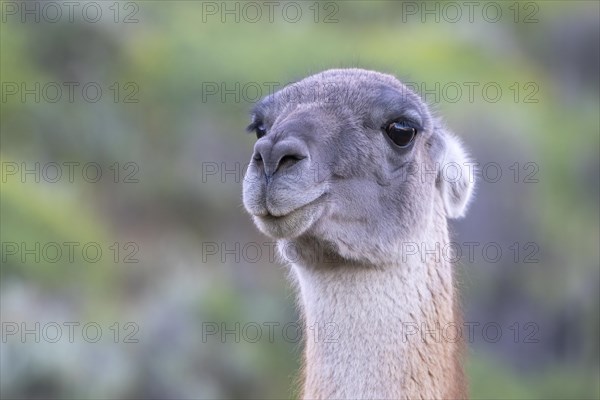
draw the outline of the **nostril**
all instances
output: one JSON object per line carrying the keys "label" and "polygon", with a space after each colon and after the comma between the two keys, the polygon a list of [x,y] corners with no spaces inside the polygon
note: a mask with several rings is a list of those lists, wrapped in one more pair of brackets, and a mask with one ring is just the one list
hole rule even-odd
{"label": "nostril", "polygon": [[258,152],[253,155],[253,159],[258,162],[262,162],[263,159],[260,153],[259,154]]}
{"label": "nostril", "polygon": [[281,158],[279,162],[279,165],[296,163],[297,162],[307,157],[299,155],[293,154],[289,154],[291,155],[286,155]]}
{"label": "nostril", "polygon": [[256,144],[252,158],[252,162],[259,168],[264,170],[265,176],[270,177],[280,170],[294,167],[298,163],[303,160],[309,158],[308,150],[304,144],[294,139],[289,139],[278,141],[274,144],[265,140]]}

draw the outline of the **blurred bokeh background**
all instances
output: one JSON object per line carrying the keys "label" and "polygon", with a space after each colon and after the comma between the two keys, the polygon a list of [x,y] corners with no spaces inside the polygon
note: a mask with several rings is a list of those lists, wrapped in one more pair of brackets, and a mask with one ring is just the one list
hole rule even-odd
{"label": "blurred bokeh background", "polygon": [[472,398],[565,399],[599,398],[599,241],[599,108],[599,3],[595,1],[483,2],[325,2],[206,2],[184,1],[88,2],[2,2],[0,31],[1,103],[1,261],[0,306],[2,325],[0,392],[3,398],[292,398],[301,349],[293,293],[285,281],[286,269],[273,255],[272,243],[256,231],[241,205],[241,181],[255,138],[244,133],[252,103],[272,90],[326,68],[361,67],[391,73],[411,84],[463,139],[480,167],[477,196],[466,219],[451,223],[455,241],[462,251],[458,267],[469,336],[468,368]]}

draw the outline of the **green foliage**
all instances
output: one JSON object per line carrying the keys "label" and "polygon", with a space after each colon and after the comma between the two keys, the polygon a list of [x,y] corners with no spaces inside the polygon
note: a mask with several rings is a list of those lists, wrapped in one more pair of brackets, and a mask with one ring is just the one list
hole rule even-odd
{"label": "green foliage", "polygon": [[[45,397],[92,397],[287,398],[297,373],[300,344],[283,340],[233,343],[201,340],[202,323],[294,322],[298,317],[277,260],[264,256],[258,263],[220,255],[205,260],[202,243],[264,243],[241,208],[239,179],[202,178],[203,162],[245,165],[254,139],[243,133],[253,98],[208,96],[203,91],[206,82],[231,89],[252,82],[267,91],[266,82],[277,82],[279,87],[326,68],[355,67],[378,69],[429,89],[457,81],[464,95],[456,102],[424,96],[464,140],[479,163],[498,162],[506,169],[511,163],[533,161],[539,166],[538,184],[492,184],[480,182],[472,215],[457,224],[457,240],[533,241],[540,246],[539,264],[506,261],[494,265],[481,260],[460,267],[467,314],[490,320],[535,321],[540,323],[540,352],[531,347],[507,353],[489,344],[469,356],[468,371],[473,399],[599,398],[598,340],[599,242],[598,182],[600,135],[597,49],[585,44],[598,30],[598,2],[527,2],[539,7],[538,23],[515,23],[509,18],[495,24],[483,22],[438,23],[402,22],[400,2],[339,2],[338,24],[314,24],[309,17],[300,22],[222,23],[219,17],[201,21],[202,2],[139,2],[139,23],[126,25],[103,22],[21,23],[14,18],[0,24],[0,73],[2,82],[99,82],[106,91],[100,102],[23,102],[18,95],[0,103],[2,163],[98,162],[107,178],[94,185],[78,177],[72,182],[23,182],[19,175],[1,178],[1,241],[5,243],[98,242],[106,252],[111,243],[135,242],[139,246],[138,263],[115,262],[108,251],[99,262],[33,262],[31,258],[7,257],[0,269],[3,320],[31,321],[43,314],[49,320],[135,321],[141,329],[137,345],[97,347],[90,343],[65,347],[59,356],[47,358],[53,344],[2,346],[2,396],[35,397],[42,386]],[[115,163],[135,162],[139,167],[138,184],[113,183],[108,167]],[[123,90],[116,103],[108,87],[114,82],[135,84],[139,89],[135,103],[123,103]],[[483,101],[481,87],[490,81],[505,90],[499,102]],[[474,101],[469,101],[464,82],[478,82]],[[64,316],[53,302],[70,303],[75,310]],[[528,83],[534,83],[533,103],[524,102]]]}

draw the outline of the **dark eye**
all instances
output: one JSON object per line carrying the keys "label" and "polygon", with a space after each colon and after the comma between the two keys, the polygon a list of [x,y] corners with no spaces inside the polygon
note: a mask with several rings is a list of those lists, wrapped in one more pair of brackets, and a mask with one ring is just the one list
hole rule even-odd
{"label": "dark eye", "polygon": [[262,122],[261,122],[257,124],[256,125],[254,129],[257,137],[257,139],[259,139],[266,135],[266,128]]}
{"label": "dark eye", "polygon": [[385,129],[388,136],[395,144],[402,148],[404,148],[410,145],[414,139],[416,135],[416,129],[410,126],[404,121],[396,121],[389,124]]}
{"label": "dark eye", "polygon": [[259,139],[266,135],[267,131],[266,127],[263,122],[263,121],[259,119],[255,119],[246,129],[247,132],[255,132],[257,139]]}

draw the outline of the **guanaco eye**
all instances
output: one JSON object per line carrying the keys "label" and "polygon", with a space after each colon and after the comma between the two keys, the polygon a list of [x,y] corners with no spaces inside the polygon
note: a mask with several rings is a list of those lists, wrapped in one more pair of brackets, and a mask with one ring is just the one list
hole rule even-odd
{"label": "guanaco eye", "polygon": [[254,129],[256,134],[257,139],[259,139],[266,135],[266,128],[263,123],[257,123]]}
{"label": "guanaco eye", "polygon": [[262,121],[258,120],[251,123],[246,129],[249,132],[255,132],[257,139],[259,139],[266,135],[267,131],[266,127]]}
{"label": "guanaco eye", "polygon": [[410,145],[414,139],[416,135],[416,129],[410,126],[404,121],[396,121],[389,124],[385,129],[388,136],[395,144],[402,148],[404,148]]}

